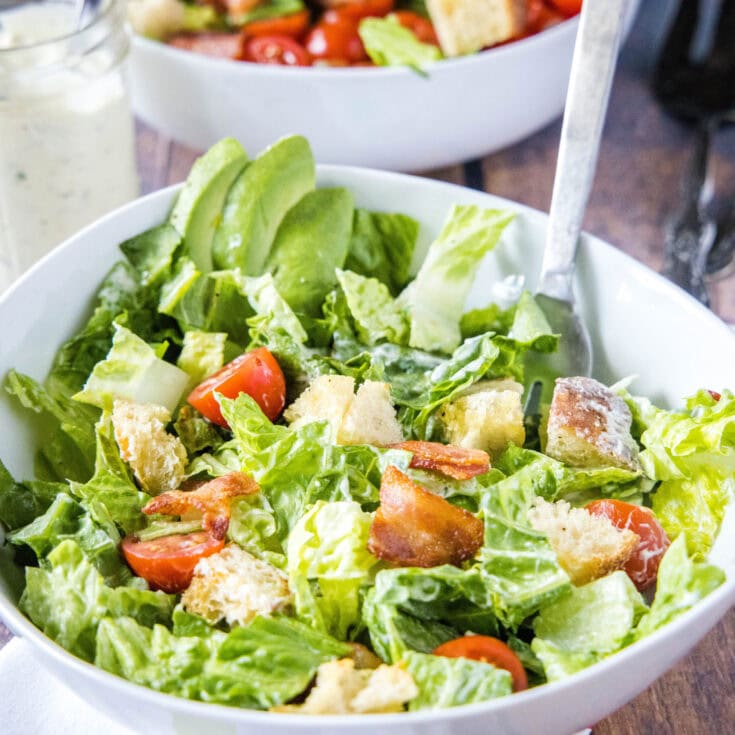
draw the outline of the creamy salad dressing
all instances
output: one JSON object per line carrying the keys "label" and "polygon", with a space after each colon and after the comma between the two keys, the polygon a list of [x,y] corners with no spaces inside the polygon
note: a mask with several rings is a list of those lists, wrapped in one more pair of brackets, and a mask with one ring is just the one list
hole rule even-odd
{"label": "creamy salad dressing", "polygon": [[0,292],[35,261],[68,236],[106,212],[134,198],[139,191],[135,165],[133,129],[125,82],[120,67],[120,48],[108,39],[85,54],[63,38],[73,39],[74,17],[72,6],[53,3],[31,4],[0,16],[0,204]]}

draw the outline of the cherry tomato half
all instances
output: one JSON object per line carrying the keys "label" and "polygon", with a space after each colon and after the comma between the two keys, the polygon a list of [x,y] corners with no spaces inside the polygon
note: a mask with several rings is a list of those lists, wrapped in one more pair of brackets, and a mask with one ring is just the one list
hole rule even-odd
{"label": "cherry tomato half", "polygon": [[311,57],[304,47],[295,40],[287,35],[263,35],[250,38],[246,35],[244,45],[242,59],[247,61],[265,64],[291,66],[311,66]]}
{"label": "cherry tomato half", "polygon": [[305,41],[305,46],[309,54],[316,59],[344,60],[351,63],[363,61],[368,59],[361,39],[358,32],[359,19],[351,17],[335,10],[329,10],[307,35]]}
{"label": "cherry tomato half", "polygon": [[668,536],[650,509],[615,499],[604,499],[590,502],[586,507],[587,511],[594,515],[607,517],[618,528],[631,530],[639,536],[640,540],[624,567],[624,570],[635,584],[638,590],[643,591],[655,583],[660,562],[670,543]]}
{"label": "cherry tomato half", "polygon": [[242,31],[246,37],[267,36],[286,36],[297,39],[301,37],[306,31],[309,25],[310,17],[308,10],[305,10],[294,13],[278,17],[252,21],[243,26]]}
{"label": "cherry tomato half", "polygon": [[525,670],[519,658],[504,642],[492,637],[481,635],[468,635],[463,637],[451,640],[439,646],[434,650],[432,654],[453,658],[465,658],[492,664],[498,668],[506,669],[511,675],[513,683],[513,691],[517,692],[528,688],[528,682]]}
{"label": "cherry tomato half", "polygon": [[188,397],[186,401],[211,421],[223,427],[228,427],[215,396],[216,392],[232,399],[237,397],[240,393],[246,393],[254,399],[268,418],[273,421],[281,412],[285,404],[286,387],[283,372],[273,355],[266,348],[262,347],[243,354],[206,379],[195,388]]}
{"label": "cherry tomato half", "polygon": [[342,14],[353,18],[357,20],[367,17],[381,17],[387,15],[394,8],[394,0],[350,0],[350,2],[343,3],[339,7],[338,12]]}
{"label": "cherry tomato half", "polygon": [[397,11],[392,14],[402,26],[413,32],[420,42],[428,44],[439,45],[438,39],[433,24],[427,19],[416,13],[409,11]]}
{"label": "cherry tomato half", "polygon": [[721,398],[721,394],[719,392],[712,390],[706,390],[716,403],[717,401],[718,403]]}
{"label": "cherry tomato half", "polygon": [[171,594],[181,592],[189,586],[197,563],[200,559],[216,553],[223,549],[225,541],[214,538],[204,530],[190,534],[166,536],[142,542],[132,535],[123,539],[121,549],[128,564],[137,575],[143,578],[154,588]]}
{"label": "cherry tomato half", "polygon": [[582,4],[582,0],[550,0],[550,4],[566,16],[570,17],[581,12]]}

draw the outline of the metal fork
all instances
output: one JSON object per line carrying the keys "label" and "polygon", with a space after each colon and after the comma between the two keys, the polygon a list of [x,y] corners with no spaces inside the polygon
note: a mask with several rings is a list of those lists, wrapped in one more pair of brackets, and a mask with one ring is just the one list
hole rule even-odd
{"label": "metal fork", "polygon": [[719,127],[735,110],[735,0],[682,0],[665,42],[654,74],[653,89],[660,102],[670,114],[696,124],[695,146],[682,180],[680,209],[667,225],[663,274],[709,306],[705,276],[724,271],[732,261],[735,248],[735,211],[719,229],[707,210],[712,198],[712,188],[708,165],[711,142]]}

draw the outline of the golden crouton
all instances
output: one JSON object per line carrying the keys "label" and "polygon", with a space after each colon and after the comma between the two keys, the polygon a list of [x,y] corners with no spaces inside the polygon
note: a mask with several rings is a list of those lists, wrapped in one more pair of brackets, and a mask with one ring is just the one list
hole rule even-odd
{"label": "golden crouton", "polygon": [[150,404],[138,404],[128,400],[116,399],[113,406],[112,421],[115,437],[123,460],[128,462],[137,480],[145,491],[152,494],[173,490],[180,485],[185,474],[187,459],[187,452],[179,438],[167,432],[165,427],[171,418],[169,411],[162,406]]}
{"label": "golden crouton", "polygon": [[565,501],[550,503],[538,497],[528,513],[528,519],[535,530],[545,533],[561,567],[567,572],[573,584],[579,586],[604,576],[622,567],[629,558],[639,541],[639,536],[628,529],[619,529],[606,517],[593,515],[582,508],[573,508]]}
{"label": "golden crouton", "polygon": [[350,376],[324,375],[315,379],[309,386],[284,412],[284,416],[293,429],[309,423],[326,420],[330,424],[333,441],[338,444],[364,444],[387,445],[402,441],[402,435],[391,400],[389,384],[373,381],[365,381],[354,394],[355,382]]}
{"label": "golden crouton", "polygon": [[251,555],[236,544],[229,544],[220,552],[201,559],[197,564],[191,584],[183,593],[181,601],[185,610],[202,617],[214,625],[223,620],[230,625],[245,625],[257,615],[266,615],[288,606],[292,599],[286,575],[274,566]]}
{"label": "golden crouton", "polygon": [[635,471],[639,470],[638,447],[630,432],[632,421],[631,413],[624,400],[596,380],[584,377],[557,378],[549,414],[545,452],[551,457],[575,467],[590,467],[613,466]]}
{"label": "golden crouton", "polygon": [[444,438],[448,443],[468,448],[484,450],[493,458],[498,456],[511,442],[520,446],[524,444],[525,436],[521,398],[523,387],[518,383],[508,378],[488,381],[482,381],[476,384],[467,392],[445,405],[440,411],[439,417],[444,429]]}
{"label": "golden crouton", "polygon": [[316,684],[302,705],[289,705],[273,708],[274,711],[289,712],[297,712],[303,714],[346,714],[387,713],[403,711],[404,704],[418,696],[418,690],[411,675],[399,665],[381,665],[374,669],[356,669],[354,659],[347,658],[325,663],[318,667]]}
{"label": "golden crouton", "polygon": [[426,5],[436,31],[442,50],[447,57],[473,53],[482,48],[506,41],[522,33],[526,23],[526,0],[427,0]]}

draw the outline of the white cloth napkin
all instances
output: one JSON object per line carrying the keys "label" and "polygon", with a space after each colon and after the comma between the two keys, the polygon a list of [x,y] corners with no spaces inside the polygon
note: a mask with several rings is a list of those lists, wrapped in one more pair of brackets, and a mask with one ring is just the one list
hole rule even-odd
{"label": "white cloth napkin", "polygon": [[57,681],[43,666],[34,654],[30,644],[19,638],[14,638],[0,650],[0,734],[5,735],[79,735],[97,733],[108,735],[136,735],[131,729],[122,726],[96,710],[72,691]]}

